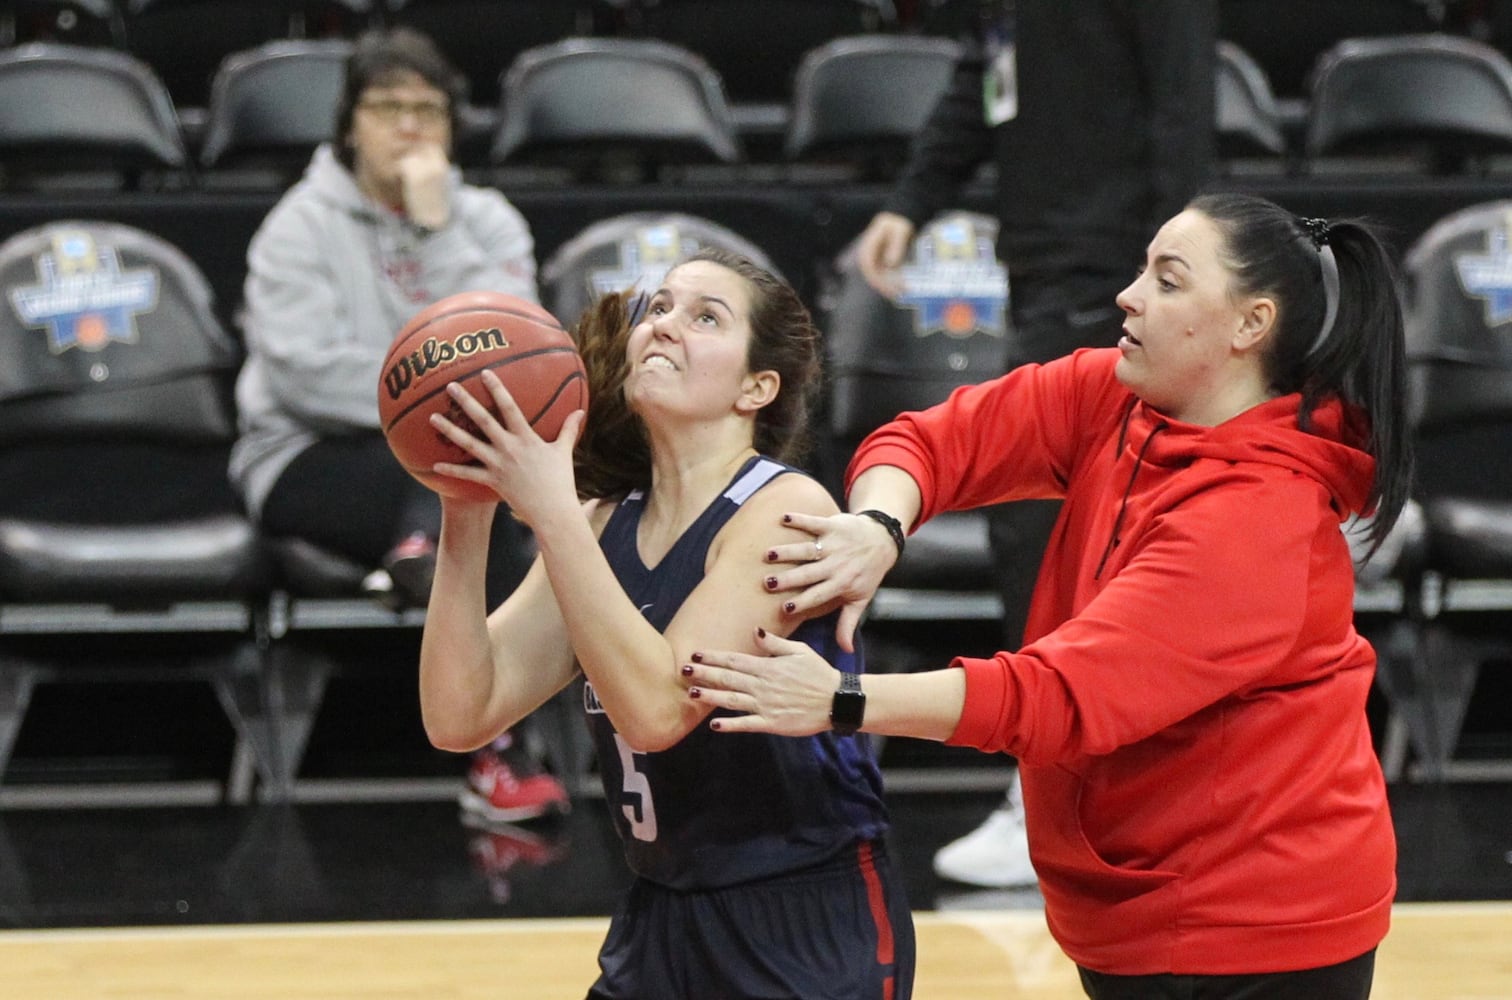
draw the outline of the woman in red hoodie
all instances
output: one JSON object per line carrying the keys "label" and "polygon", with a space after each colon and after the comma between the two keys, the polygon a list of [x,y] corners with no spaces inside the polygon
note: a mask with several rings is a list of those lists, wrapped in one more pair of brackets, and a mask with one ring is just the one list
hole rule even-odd
{"label": "woman in red hoodie", "polygon": [[1030,844],[1052,933],[1078,967],[1090,998],[1366,998],[1377,946],[1387,931],[1395,884],[1395,843],[1384,785],[1365,715],[1376,655],[1353,627],[1353,567],[1341,521],[1373,510],[1373,543],[1388,532],[1407,496],[1412,463],[1402,409],[1405,387],[1402,319],[1391,258],[1363,223],[1299,219],[1263,198],[1226,193],[1199,197],[1155,235],[1138,276],[1117,298],[1127,317],[1117,349],[1087,350],[958,391],[936,408],[901,415],[861,444],[846,475],[851,515],[788,518],[814,540],[776,546],[768,590],[794,590],[790,614],[844,599],[843,642],[903,546],[903,530],[943,511],[1036,497],[1065,500],[1039,575],[1024,647],[926,673],[866,675],[859,691],[800,643],[763,635],[764,657],[703,650],[685,670],[694,698],[744,714],[711,721],[720,732],[811,733],[842,725],[1011,753],[1020,760]]}

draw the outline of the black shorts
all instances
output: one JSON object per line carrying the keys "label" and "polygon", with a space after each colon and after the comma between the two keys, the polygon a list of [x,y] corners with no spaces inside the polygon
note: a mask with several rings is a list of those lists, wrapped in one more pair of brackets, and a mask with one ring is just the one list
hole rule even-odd
{"label": "black shorts", "polygon": [[878,842],[862,844],[832,864],[787,876],[715,890],[679,891],[637,879],[615,913],[599,958],[602,974],[588,994],[589,1000],[750,1000],[754,998],[809,998],[829,1000],[909,1000],[913,985],[915,946],[912,918],[902,884]]}

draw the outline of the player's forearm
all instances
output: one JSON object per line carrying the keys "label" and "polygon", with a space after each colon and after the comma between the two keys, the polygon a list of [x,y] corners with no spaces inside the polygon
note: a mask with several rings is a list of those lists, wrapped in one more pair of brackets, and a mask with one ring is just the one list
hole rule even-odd
{"label": "player's forearm", "polygon": [[895,466],[879,465],[865,470],[854,480],[847,494],[847,509],[852,512],[870,509],[880,510],[898,519],[906,531],[913,527],[922,508],[922,496],[917,483],[903,470]]}
{"label": "player's forearm", "polygon": [[965,672],[958,669],[943,669],[921,673],[869,674],[862,677],[862,688],[867,697],[863,731],[880,735],[901,736],[942,742],[949,738],[959,723],[965,704]]}

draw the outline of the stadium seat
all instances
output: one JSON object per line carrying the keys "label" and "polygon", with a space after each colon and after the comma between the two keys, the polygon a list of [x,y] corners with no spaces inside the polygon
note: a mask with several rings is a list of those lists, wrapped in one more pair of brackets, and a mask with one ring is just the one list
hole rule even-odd
{"label": "stadium seat", "polygon": [[[1395,710],[1404,717],[1421,772],[1429,779],[1454,778],[1465,717],[1482,665],[1512,659],[1512,471],[1512,451],[1512,200],[1478,204],[1443,217],[1410,248],[1404,260],[1413,422],[1417,454],[1416,495],[1423,509],[1424,537],[1420,554],[1405,567],[1407,607],[1415,631],[1404,655],[1382,657],[1381,680]],[[1501,761],[1501,774],[1512,773],[1512,761]]]}
{"label": "stadium seat", "polygon": [[693,53],[662,42],[628,39],[572,39],[528,50],[517,57],[504,77],[500,127],[491,152],[493,164],[542,163],[568,167],[599,180],[627,172],[632,180],[654,179],[664,165],[741,162],[743,154],[718,75]]}
{"label": "stadium seat", "polygon": [[208,285],[194,264],[172,245],[132,227],[92,221],[60,221],[20,232],[0,247],[0,482],[0,711],[0,774],[8,761],[35,687],[42,683],[203,681],[212,684],[237,738],[226,792],[234,800],[246,800],[256,774],[275,798],[288,790],[276,706],[263,653],[267,567],[260,541],[230,487],[225,468],[235,428],[230,379],[239,361],[237,346],[215,317]]}
{"label": "stadium seat", "polygon": [[[829,485],[838,493],[843,465],[864,436],[901,412],[938,404],[957,387],[1002,375],[1008,351],[1007,274],[994,252],[997,223],[991,216],[955,210],[939,215],[920,230],[900,271],[904,291],[892,302],[870,287],[854,264],[854,242],[839,258],[822,320],[826,336],[829,387],[828,436],[833,453]],[[1001,604],[994,578],[984,511],[944,513],[923,524],[909,539],[903,557],[889,573],[872,604],[871,618],[933,621],[1001,618]]]}
{"label": "stadium seat", "polygon": [[124,53],[102,48],[38,42],[0,50],[0,164],[4,169],[3,185],[11,188],[87,186],[138,187],[153,176],[164,183],[191,175],[189,158],[171,99],[161,82],[146,65]]}
{"label": "stadium seat", "polygon": [[1215,111],[1217,118],[1217,151],[1220,162],[1231,164],[1237,161],[1255,159],[1278,159],[1284,157],[1288,149],[1280,112],[1269,83],[1261,67],[1249,54],[1232,42],[1218,41],[1215,71]]}
{"label": "stadium seat", "polygon": [[1349,39],[1336,45],[1319,59],[1310,98],[1305,153],[1313,170],[1328,157],[1387,157],[1412,169],[1441,174],[1462,171],[1477,157],[1512,151],[1512,61],[1489,45],[1440,33],[1390,37]]}
{"label": "stadium seat", "polygon": [[209,104],[214,74],[227,56],[279,39],[351,37],[374,21],[376,0],[117,0],[127,5],[128,49],[157,70],[180,109],[203,109]]}
{"label": "stadium seat", "polygon": [[788,161],[838,162],[852,166],[859,177],[878,181],[892,176],[906,160],[909,147],[949,83],[961,49],[948,39],[913,35],[876,35],[837,38],[808,52],[800,64],[795,81],[792,108],[784,147]]}
{"label": "stadium seat", "polygon": [[236,169],[271,172],[267,182],[282,187],[300,174],[316,146],[333,136],[351,43],[342,39],[274,41],[228,57],[216,74],[199,158],[204,169],[222,174]]}

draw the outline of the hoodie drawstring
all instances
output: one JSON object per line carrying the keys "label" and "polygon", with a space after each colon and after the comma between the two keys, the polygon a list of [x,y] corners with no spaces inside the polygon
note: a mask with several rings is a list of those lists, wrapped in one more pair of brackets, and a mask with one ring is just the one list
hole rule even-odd
{"label": "hoodie drawstring", "polygon": [[[1103,570],[1110,556],[1120,543],[1119,533],[1125,517],[1129,500],[1146,453],[1157,434],[1169,427],[1167,422],[1161,421],[1151,431],[1137,453],[1134,465],[1122,496],[1118,513],[1094,575],[1094,579],[1100,579]],[[1114,457],[1122,453],[1128,430],[1136,402],[1131,400],[1126,411]]]}

